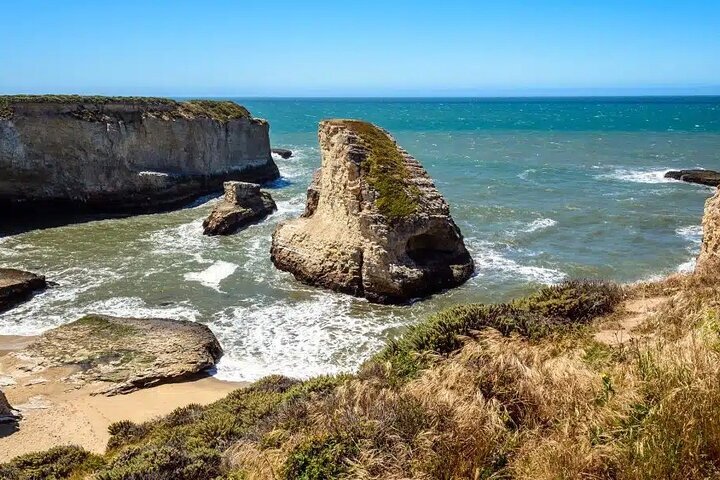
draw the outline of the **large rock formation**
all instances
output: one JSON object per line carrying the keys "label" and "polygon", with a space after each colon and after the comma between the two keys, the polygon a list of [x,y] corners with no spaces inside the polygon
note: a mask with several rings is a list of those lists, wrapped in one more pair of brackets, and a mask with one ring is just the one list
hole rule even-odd
{"label": "large rock formation", "polygon": [[210,215],[203,223],[204,235],[225,235],[230,234],[250,224],[261,220],[277,209],[276,205],[269,193],[260,190],[260,185],[251,183],[231,181],[224,184],[225,193],[222,201],[216,205]]}
{"label": "large rock formation", "polygon": [[45,289],[47,285],[45,277],[21,270],[0,268],[0,312],[7,310],[28,299],[36,292]]}
{"label": "large rock formation", "polygon": [[180,380],[191,377],[214,366],[222,355],[222,350],[216,338],[206,326],[195,322],[160,319],[121,318],[102,315],[88,315],[76,321],[48,331],[23,350],[8,355],[12,364],[7,370],[38,372],[55,367],[72,367],[75,371],[68,379],[69,383],[81,384],[92,383],[98,386],[97,392],[109,395],[125,393],[164,382]]}
{"label": "large rock formation", "polygon": [[705,185],[707,186],[720,187],[720,172],[709,170],[694,169],[692,170],[669,171],[664,174],[665,178],[671,178],[677,180]]}
{"label": "large rock formation", "polygon": [[387,132],[369,123],[351,120],[331,120],[320,123],[319,137],[322,154],[322,164],[308,190],[306,210],[302,217],[279,225],[273,235],[271,254],[272,260],[279,269],[291,272],[300,281],[367,298],[378,303],[401,303],[461,284],[471,276],[474,266],[459,230],[451,218],[447,204],[421,165],[398,145]]}
{"label": "large rock formation", "polygon": [[712,274],[716,275],[720,274],[720,188],[714,196],[707,200],[703,220],[703,238],[701,252],[698,258],[696,266],[696,273],[704,275]]}
{"label": "large rock formation", "polygon": [[0,96],[0,215],[34,210],[39,211],[122,213],[157,211],[181,205],[199,196],[221,190],[223,181],[234,180],[261,182],[277,178],[279,173],[270,153],[269,125],[263,120],[253,118],[246,109],[232,102],[197,101],[179,102],[167,99],[60,96]]}

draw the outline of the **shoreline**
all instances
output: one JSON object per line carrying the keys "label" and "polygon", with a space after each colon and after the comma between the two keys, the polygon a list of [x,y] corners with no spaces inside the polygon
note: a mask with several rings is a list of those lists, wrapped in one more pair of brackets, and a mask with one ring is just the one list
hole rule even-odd
{"label": "shoreline", "polygon": [[21,412],[23,417],[18,428],[0,425],[0,464],[20,455],[44,450],[61,445],[77,445],[96,453],[104,453],[109,436],[108,427],[113,422],[124,420],[141,422],[168,414],[177,408],[193,403],[206,405],[222,398],[234,390],[247,386],[250,382],[229,382],[207,375],[181,382],[167,383],[126,394],[111,396],[93,395],[95,388],[90,385],[79,387],[68,383],[63,379],[72,372],[71,368],[51,368],[38,372],[8,372],[4,360],[9,353],[21,350],[36,338],[32,336],[0,335],[0,387],[13,407]]}

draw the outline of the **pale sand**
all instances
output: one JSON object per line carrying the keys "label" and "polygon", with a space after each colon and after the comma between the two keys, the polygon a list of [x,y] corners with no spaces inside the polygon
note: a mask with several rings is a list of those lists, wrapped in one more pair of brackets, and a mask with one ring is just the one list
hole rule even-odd
{"label": "pale sand", "polygon": [[[0,364],[0,385],[12,406],[21,411],[23,418],[17,431],[10,432],[8,427],[0,427],[0,463],[19,455],[47,449],[55,446],[72,444],[81,446],[93,452],[103,453],[109,437],[107,427],[115,421],[128,420],[139,422],[170,413],[174,409],[191,403],[209,404],[248,384],[221,381],[211,377],[204,377],[193,381],[165,384],[124,395],[109,397],[89,394],[95,389],[89,385],[80,388],[62,381],[73,370],[68,368],[55,368],[36,373],[4,372]],[[10,351],[19,350],[28,343],[28,337],[0,336],[0,360]],[[12,381],[16,381],[16,385],[2,386]]]}

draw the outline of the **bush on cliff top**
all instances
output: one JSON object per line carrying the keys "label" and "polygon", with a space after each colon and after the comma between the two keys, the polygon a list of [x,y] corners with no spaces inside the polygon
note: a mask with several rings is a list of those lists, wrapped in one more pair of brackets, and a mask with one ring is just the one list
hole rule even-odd
{"label": "bush on cliff top", "polygon": [[378,197],[375,203],[379,211],[389,219],[393,219],[409,215],[417,211],[419,191],[415,185],[411,185],[407,182],[409,175],[403,156],[394,141],[381,129],[371,123],[354,120],[342,120],[341,124],[357,134],[367,150],[367,157],[362,166],[366,173],[367,182],[378,192]]}

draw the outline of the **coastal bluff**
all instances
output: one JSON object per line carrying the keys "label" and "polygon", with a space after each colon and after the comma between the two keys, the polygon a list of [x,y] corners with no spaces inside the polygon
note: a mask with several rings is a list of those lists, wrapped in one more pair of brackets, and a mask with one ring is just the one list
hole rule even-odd
{"label": "coastal bluff", "polygon": [[300,281],[365,298],[375,303],[403,303],[464,283],[474,272],[474,263],[465,247],[461,233],[451,217],[448,205],[421,164],[402,149],[386,131],[370,123],[354,120],[328,120],[320,123],[319,134],[322,162],[308,190],[305,213],[299,218],[280,224],[272,236],[271,259],[277,268],[290,272]]}
{"label": "coastal bluff", "polygon": [[279,178],[279,171],[271,156],[268,122],[253,117],[244,107],[229,101],[194,100],[181,102],[169,99],[141,97],[87,97],[64,95],[60,96],[0,96],[0,205],[3,215],[21,214],[26,212],[101,213],[127,214],[160,211],[180,206],[206,194],[221,191],[224,180],[239,180],[259,183]]}

